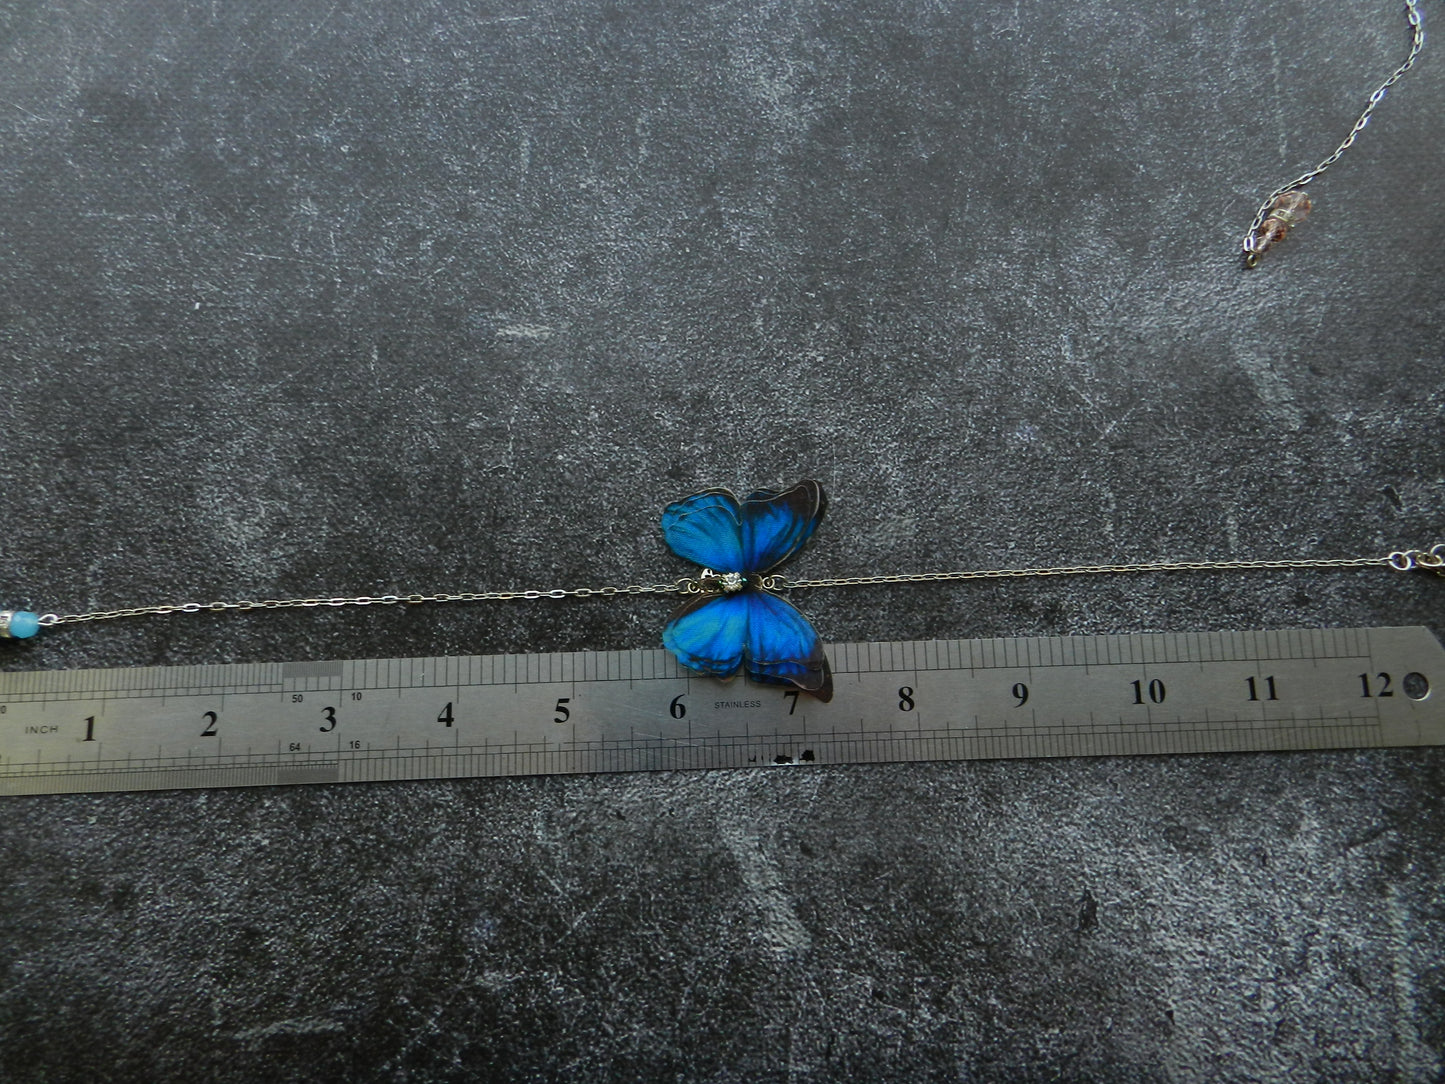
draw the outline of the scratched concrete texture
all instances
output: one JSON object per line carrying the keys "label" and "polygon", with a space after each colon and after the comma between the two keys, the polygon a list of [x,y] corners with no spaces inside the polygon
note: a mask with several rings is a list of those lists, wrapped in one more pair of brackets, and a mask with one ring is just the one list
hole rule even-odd
{"label": "scratched concrete texture", "polygon": [[[660,545],[659,508],[701,486],[823,481],[833,503],[797,574],[840,575],[1021,564],[1374,554],[1439,541],[1445,524],[1445,170],[1445,55],[1433,41],[1344,159],[1313,187],[1315,215],[1251,273],[1239,268],[1237,242],[1263,194],[1326,156],[1409,45],[1403,7],[1380,0],[1195,2],[544,2],[10,0],[0,5],[0,467],[0,602],[60,613],[163,601],[659,582],[688,571]],[[290,1081],[1436,1081],[1445,1073],[1444,756],[1413,751],[850,766],[6,799],[0,817],[0,1080]],[[1441,581],[1372,570],[891,587],[810,593],[803,605],[829,641],[1417,623],[1443,631]],[[3,670],[655,646],[668,603],[634,598],[470,607],[194,615],[60,629],[0,648]]]}

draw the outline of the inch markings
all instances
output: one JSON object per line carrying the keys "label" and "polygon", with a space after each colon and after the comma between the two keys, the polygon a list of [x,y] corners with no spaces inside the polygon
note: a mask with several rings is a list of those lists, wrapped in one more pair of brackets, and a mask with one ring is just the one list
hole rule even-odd
{"label": "inch markings", "polygon": [[796,690],[692,676],[661,650],[274,663],[0,673],[0,795],[801,764],[1445,745],[1445,651],[1426,628],[1375,628],[839,644],[831,647],[837,695],[825,705]]}

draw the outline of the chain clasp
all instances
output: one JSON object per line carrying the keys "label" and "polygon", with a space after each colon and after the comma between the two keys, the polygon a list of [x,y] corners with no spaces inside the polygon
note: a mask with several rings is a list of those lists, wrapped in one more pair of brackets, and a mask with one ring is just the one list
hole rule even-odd
{"label": "chain clasp", "polygon": [[1388,564],[1395,570],[1405,572],[1416,570],[1429,571],[1441,576],[1445,576],[1445,543],[1437,543],[1427,549],[1416,549],[1392,552],[1387,559]]}

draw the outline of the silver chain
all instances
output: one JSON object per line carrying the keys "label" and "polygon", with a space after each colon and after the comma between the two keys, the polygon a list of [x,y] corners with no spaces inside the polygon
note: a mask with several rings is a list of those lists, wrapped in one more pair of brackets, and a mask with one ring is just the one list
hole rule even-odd
{"label": "silver chain", "polygon": [[176,603],[67,614],[46,613],[38,618],[39,625],[49,626],[106,620],[128,617],[192,613],[334,607],[409,605],[432,603],[580,598],[596,596],[687,593],[696,581],[685,578],[671,583],[543,590],[525,590],[342,597],[325,597]]}
{"label": "silver chain", "polygon": [[[1398,571],[1427,570],[1445,576],[1445,542],[1426,549],[1395,551],[1385,556],[1350,558],[1203,561],[1061,566],[804,579],[770,575],[759,577],[758,585],[772,591],[810,588],[1100,574],[1190,571],[1390,568]],[[333,607],[408,605],[434,603],[608,597],[653,594],[705,595],[714,591],[702,579],[685,577],[670,583],[558,589],[223,601],[155,605],[67,614],[46,613],[37,619],[42,627],[131,617],[192,613]]]}
{"label": "silver chain", "polygon": [[791,579],[779,576],[764,577],[762,586],[772,589],[795,589],[800,588],[1060,576],[1095,574],[1194,571],[1390,568],[1400,571],[1427,570],[1445,575],[1445,542],[1424,550],[1396,551],[1380,557],[1265,560],[1259,559],[1178,562],[1166,561],[1123,564],[1062,566],[811,579]]}
{"label": "silver chain", "polygon": [[1366,106],[1348,134],[1335,151],[1311,170],[1273,190],[1262,202],[1250,227],[1243,238],[1242,251],[1247,266],[1254,267],[1261,254],[1255,247],[1256,236],[1273,207],[1275,199],[1287,192],[1302,188],[1337,162],[1354,143],[1367,124],[1373,112],[1390,88],[1412,68],[1421,52],[1425,39],[1422,19],[1416,0],[1404,0],[1408,21],[1413,33],[1412,44],[1407,58],[1370,96]]}

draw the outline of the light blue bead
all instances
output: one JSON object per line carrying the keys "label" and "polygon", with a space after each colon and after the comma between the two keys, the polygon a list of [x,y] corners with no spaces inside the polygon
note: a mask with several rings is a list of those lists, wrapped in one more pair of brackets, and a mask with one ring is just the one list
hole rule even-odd
{"label": "light blue bead", "polygon": [[8,627],[6,631],[11,638],[28,638],[36,635],[40,628],[38,615],[31,611],[12,611],[9,616]]}

